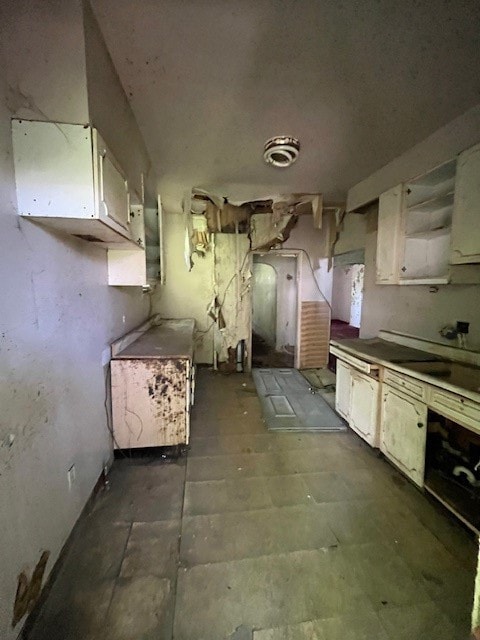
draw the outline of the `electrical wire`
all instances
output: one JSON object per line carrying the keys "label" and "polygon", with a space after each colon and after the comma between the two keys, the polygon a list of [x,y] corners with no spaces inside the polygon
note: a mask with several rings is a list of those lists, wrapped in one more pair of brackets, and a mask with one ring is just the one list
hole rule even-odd
{"label": "electrical wire", "polygon": [[[250,248],[246,253],[244,257],[240,268],[237,272],[233,274],[227,285],[223,294],[222,300],[219,305],[219,309],[221,310],[225,302],[226,296],[229,290],[235,279],[241,275],[243,271],[248,256],[253,252]],[[198,331],[197,330],[195,340],[197,340],[197,336],[201,335],[203,336],[207,334],[213,327],[217,321],[213,320],[212,322],[206,330]]]}
{"label": "electrical wire", "polygon": [[318,291],[331,310],[332,308],[330,303],[318,284],[310,257],[308,253],[305,249],[292,247],[288,246],[290,247],[285,247],[285,250],[289,250],[302,252],[306,256],[309,265],[313,280]]}
{"label": "electrical wire", "polygon": [[107,428],[112,438],[113,442],[117,449],[121,454],[125,458],[129,458],[120,447],[115,437],[113,428],[111,412],[109,402],[111,399],[110,387],[109,383],[111,370],[111,365],[110,361],[106,367],[104,378],[105,386],[105,390],[104,405],[106,416],[106,422]]}

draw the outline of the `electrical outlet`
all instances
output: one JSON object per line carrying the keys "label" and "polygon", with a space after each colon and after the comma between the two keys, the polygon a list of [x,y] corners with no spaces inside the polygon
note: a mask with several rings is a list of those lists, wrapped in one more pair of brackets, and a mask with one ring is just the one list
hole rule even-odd
{"label": "electrical outlet", "polygon": [[72,466],[68,469],[67,474],[67,478],[69,491],[71,491],[75,482],[76,476],[76,471],[75,466],[73,463]]}
{"label": "electrical outlet", "polygon": [[123,314],[122,319],[123,324],[125,324],[126,320],[126,316],[124,315]]}

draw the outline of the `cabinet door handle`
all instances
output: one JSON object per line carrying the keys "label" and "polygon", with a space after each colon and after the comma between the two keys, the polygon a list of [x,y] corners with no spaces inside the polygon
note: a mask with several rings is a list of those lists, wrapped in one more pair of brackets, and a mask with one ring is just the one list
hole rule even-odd
{"label": "cabinet door handle", "polygon": [[417,426],[418,428],[422,428],[424,426],[423,423],[419,422],[418,421]]}

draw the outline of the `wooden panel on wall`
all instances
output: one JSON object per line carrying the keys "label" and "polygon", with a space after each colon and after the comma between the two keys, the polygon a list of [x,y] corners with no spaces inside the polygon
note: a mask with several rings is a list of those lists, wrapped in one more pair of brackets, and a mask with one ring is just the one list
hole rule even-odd
{"label": "wooden panel on wall", "polygon": [[331,319],[330,307],[326,301],[301,301],[300,318],[299,369],[324,367],[328,362],[330,331],[330,317]]}

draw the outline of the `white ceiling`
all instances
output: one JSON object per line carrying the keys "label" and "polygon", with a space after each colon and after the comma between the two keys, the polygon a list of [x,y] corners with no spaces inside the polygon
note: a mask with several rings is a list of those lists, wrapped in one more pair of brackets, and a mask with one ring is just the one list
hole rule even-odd
{"label": "white ceiling", "polygon": [[[91,0],[104,36],[160,177],[161,194],[168,210],[179,209],[183,191],[197,185],[234,198],[255,198],[274,192],[323,192],[329,200],[343,198],[347,189],[470,107],[480,102],[480,2],[471,0],[211,0]],[[266,166],[261,158],[265,139],[278,134],[295,135],[302,143],[301,157],[292,168],[284,170]]]}

